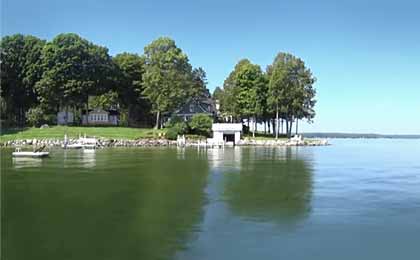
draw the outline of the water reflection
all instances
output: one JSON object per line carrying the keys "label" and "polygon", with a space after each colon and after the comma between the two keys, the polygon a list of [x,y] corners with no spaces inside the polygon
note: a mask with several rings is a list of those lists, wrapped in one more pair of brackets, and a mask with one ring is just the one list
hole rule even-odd
{"label": "water reflection", "polygon": [[96,166],[96,151],[92,149],[88,149],[90,150],[82,150],[82,161],[83,167],[87,168],[91,168]]}
{"label": "water reflection", "polygon": [[207,155],[210,165],[213,169],[222,168],[224,168],[230,170],[230,171],[235,170],[240,170],[242,165],[241,163],[242,159],[241,160],[242,152],[243,148],[239,147],[228,147],[230,148],[223,149],[217,148],[213,148],[207,149]]}
{"label": "water reflection", "polygon": [[312,170],[310,162],[310,155],[302,152],[295,148],[252,148],[240,149],[240,172],[231,172],[227,171],[224,176],[224,183],[223,198],[226,202],[233,213],[245,218],[258,221],[271,221],[282,224],[298,223],[303,218],[307,215],[311,207],[312,183]]}
{"label": "water reflection", "polygon": [[22,168],[30,168],[41,167],[42,165],[42,159],[40,158],[32,158],[18,157],[14,157],[16,158],[12,158],[13,167],[17,169]]}
{"label": "water reflection", "polygon": [[[185,152],[188,163],[177,158],[176,149],[126,149],[116,150],[110,149],[98,151],[93,158],[76,150],[66,154],[58,152],[39,170],[26,174],[19,174],[21,169],[3,165],[2,171],[3,191],[8,195],[3,197],[2,225],[3,257],[8,259],[169,259],[179,250],[185,247],[200,229],[206,197],[204,192],[209,169],[206,157],[195,150]],[[79,167],[89,165],[90,168]]]}

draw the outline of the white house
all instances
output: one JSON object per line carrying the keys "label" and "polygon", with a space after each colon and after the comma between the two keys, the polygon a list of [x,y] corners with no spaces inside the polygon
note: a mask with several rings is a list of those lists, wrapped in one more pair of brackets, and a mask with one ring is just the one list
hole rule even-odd
{"label": "white house", "polygon": [[74,114],[72,112],[66,111],[61,111],[57,113],[57,124],[60,125],[70,124],[74,123]]}
{"label": "white house", "polygon": [[226,142],[227,143],[237,144],[240,140],[242,131],[242,123],[215,123],[212,125],[213,137],[213,142],[218,143]]}
{"label": "white house", "polygon": [[101,109],[92,109],[94,110],[89,110],[87,114],[86,115],[86,111],[82,116],[82,124],[85,125],[118,125],[119,118],[119,114],[118,111],[114,110],[108,110],[108,111]]}

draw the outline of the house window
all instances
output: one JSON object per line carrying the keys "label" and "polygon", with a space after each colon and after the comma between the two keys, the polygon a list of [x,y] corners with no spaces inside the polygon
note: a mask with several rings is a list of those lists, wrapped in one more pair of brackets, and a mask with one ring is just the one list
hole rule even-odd
{"label": "house window", "polygon": [[190,112],[194,112],[194,104],[190,104],[189,108]]}

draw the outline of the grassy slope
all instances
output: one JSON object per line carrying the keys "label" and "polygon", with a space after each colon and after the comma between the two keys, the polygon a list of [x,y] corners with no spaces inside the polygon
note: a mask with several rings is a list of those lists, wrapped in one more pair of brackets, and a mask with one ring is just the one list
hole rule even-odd
{"label": "grassy slope", "polygon": [[19,139],[31,139],[35,138],[40,139],[63,139],[66,132],[69,138],[74,138],[85,134],[90,137],[117,139],[126,139],[149,138],[157,138],[159,133],[163,133],[163,130],[156,130],[148,128],[147,129],[122,127],[75,127],[56,126],[44,129],[36,128],[28,128],[16,130],[17,129],[2,130],[0,136],[0,142]]}

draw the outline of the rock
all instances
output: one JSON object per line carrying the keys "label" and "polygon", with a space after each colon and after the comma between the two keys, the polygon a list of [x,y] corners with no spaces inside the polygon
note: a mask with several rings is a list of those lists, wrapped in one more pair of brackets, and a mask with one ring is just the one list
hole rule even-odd
{"label": "rock", "polygon": [[49,128],[49,125],[48,124],[45,124],[41,125],[40,129]]}

